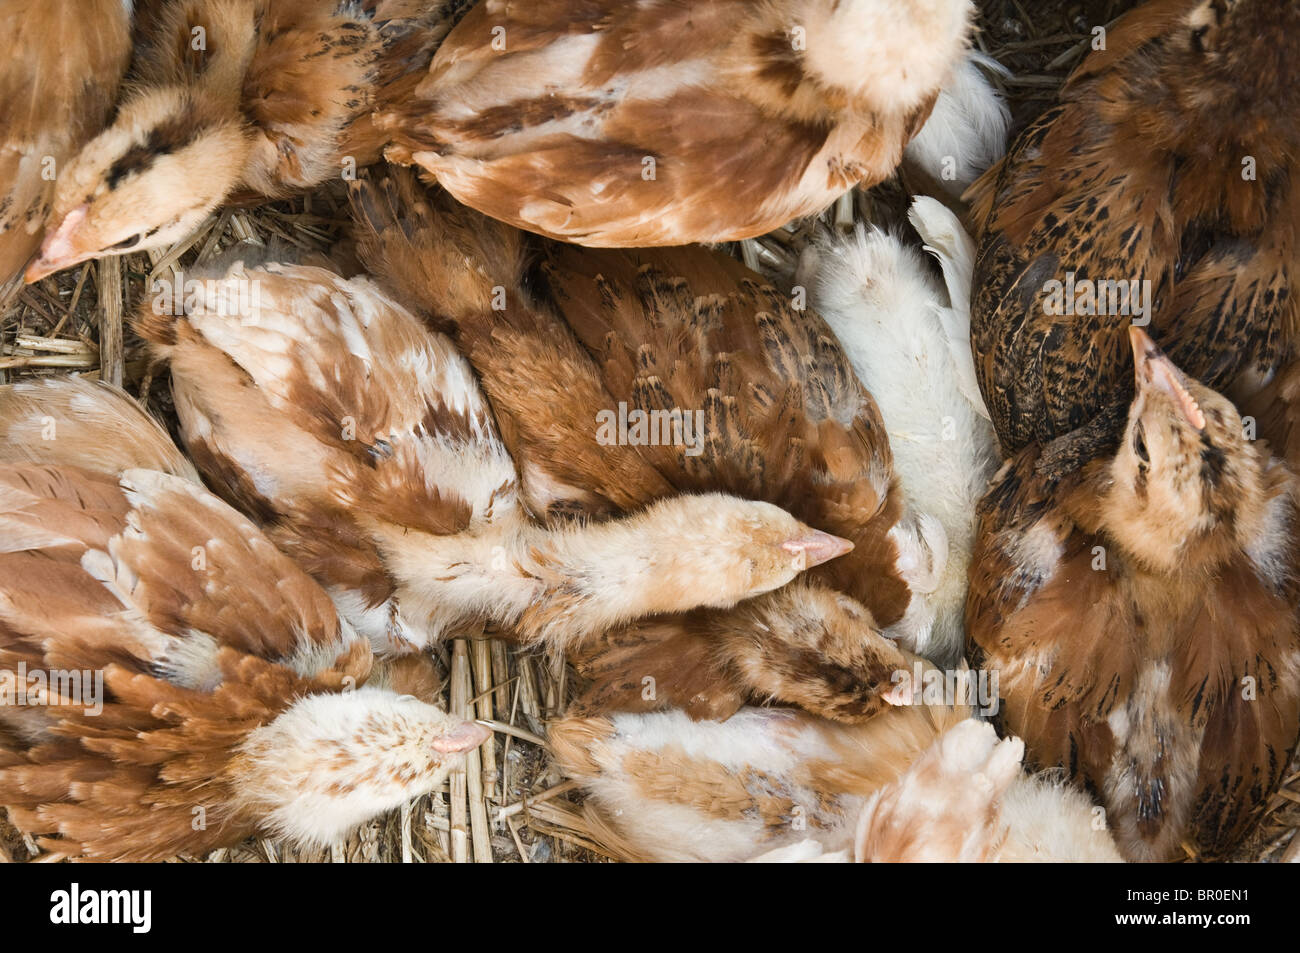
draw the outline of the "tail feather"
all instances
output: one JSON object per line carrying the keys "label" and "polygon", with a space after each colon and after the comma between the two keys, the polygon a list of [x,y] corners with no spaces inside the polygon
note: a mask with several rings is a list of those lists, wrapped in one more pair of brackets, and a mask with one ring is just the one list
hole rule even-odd
{"label": "tail feather", "polygon": [[939,201],[925,196],[917,196],[909,213],[909,219],[924,241],[924,246],[940,263],[951,306],[934,308],[946,334],[960,390],[978,413],[987,420],[990,416],[979,389],[970,339],[970,301],[976,251],[974,243],[955,214]]}
{"label": "tail feather", "polygon": [[439,188],[426,189],[411,170],[395,169],[377,181],[354,180],[350,192],[358,254],[365,267],[387,284],[390,290],[412,310],[435,321],[455,322],[467,316],[499,310],[503,296],[516,293],[521,285],[523,261],[522,238],[519,231],[457,204]]}
{"label": "tail feather", "polygon": [[989,73],[1006,76],[1009,72],[989,56],[970,50],[965,60],[956,65],[950,79],[941,89],[929,118],[905,151],[905,160],[918,166],[953,199],[957,199],[982,173],[1001,158],[1005,150],[1011,119],[1009,110],[1002,96],[988,78]]}

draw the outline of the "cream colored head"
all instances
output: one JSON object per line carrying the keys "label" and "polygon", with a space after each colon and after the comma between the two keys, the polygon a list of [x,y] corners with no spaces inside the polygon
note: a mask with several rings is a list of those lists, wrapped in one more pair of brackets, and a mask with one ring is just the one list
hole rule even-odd
{"label": "cream colored head", "polygon": [[824,86],[841,90],[877,111],[911,112],[937,92],[966,48],[974,8],[969,0],[814,0],[791,11],[793,22],[806,28],[806,69]]}
{"label": "cream colored head", "polygon": [[[851,542],[805,525],[778,506],[721,494],[684,495],[658,502],[634,522],[653,525],[641,537],[651,544],[640,552],[653,557],[663,601],[655,611],[666,611],[703,605],[727,607],[742,599],[783,587],[802,572],[853,550]],[[672,605],[672,593],[680,593],[689,603],[681,606]]]}
{"label": "cream colored head", "polygon": [[92,258],[169,246],[186,236],[238,186],[251,145],[249,131],[200,91],[172,87],[148,91],[124,105],[112,126],[86,144],[80,153],[58,170],[52,207],[41,249],[25,271],[28,283]]}
{"label": "cream colored head", "polygon": [[1130,328],[1135,363],[1136,391],[1121,446],[1110,468],[1110,481],[1103,500],[1103,521],[1108,532],[1141,564],[1159,572],[1197,563],[1256,524],[1264,503],[1263,459],[1255,446],[1245,436],[1240,415],[1229,400],[1184,375],[1142,330]]}
{"label": "cream colored head", "polygon": [[252,731],[232,764],[231,779],[239,805],[266,829],[304,845],[324,846],[343,837],[355,826],[439,787],[452,769],[463,763],[464,753],[484,742],[491,732],[483,726],[451,716],[435,706],[381,689],[364,687],[352,693],[309,696],[298,701],[270,723]]}

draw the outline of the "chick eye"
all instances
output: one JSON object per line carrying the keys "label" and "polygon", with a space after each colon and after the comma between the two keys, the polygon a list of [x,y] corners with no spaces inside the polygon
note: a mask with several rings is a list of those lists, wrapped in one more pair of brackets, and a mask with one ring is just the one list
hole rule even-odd
{"label": "chick eye", "polygon": [[1196,52],[1201,53],[1206,53],[1206,48],[1205,39],[1209,31],[1209,25],[1198,27],[1191,35],[1192,45]]}
{"label": "chick eye", "polygon": [[1144,428],[1139,424],[1135,429],[1133,440],[1133,447],[1136,454],[1141,461],[1146,464],[1150,464],[1150,459],[1145,437]]}

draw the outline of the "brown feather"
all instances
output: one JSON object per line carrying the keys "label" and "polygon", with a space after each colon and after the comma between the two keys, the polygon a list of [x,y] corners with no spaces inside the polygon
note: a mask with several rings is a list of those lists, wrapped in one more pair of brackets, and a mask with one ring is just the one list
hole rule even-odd
{"label": "brown feather", "polygon": [[[370,674],[370,648],[363,640],[346,641],[327,596],[243,518],[187,481],[133,470],[119,480],[75,467],[0,465],[0,522],[5,540],[0,606],[0,665],[11,673],[21,660],[29,671],[75,669],[104,673],[103,711],[87,711],[85,697],[42,709],[5,706],[0,713],[7,727],[0,793],[12,821],[52,853],[77,859],[157,861],[185,851],[198,853],[237,842],[257,830],[259,821],[237,806],[232,757],[247,734],[310,693],[350,691]],[[190,683],[199,672],[171,653],[202,633],[214,641],[208,685]],[[312,644],[338,657],[313,676],[300,675],[282,661]],[[204,808],[205,825],[195,825],[196,808]],[[34,711],[44,717],[44,726],[26,716]]]}
{"label": "brown feather", "polygon": [[[966,626],[982,667],[999,677],[1003,723],[1026,742],[1031,762],[1063,769],[1104,803],[1120,849],[1130,859],[1160,860],[1174,857],[1185,837],[1209,857],[1224,856],[1254,823],[1286,766],[1300,726],[1300,625],[1297,621],[1296,489],[1293,475],[1241,436],[1241,423],[1227,401],[1193,382],[1188,385],[1208,424],[1196,432],[1192,475],[1178,475],[1181,460],[1162,443],[1159,467],[1139,464],[1134,485],[1120,458],[1100,458],[1059,483],[1037,471],[1040,448],[1033,444],[1006,464],[979,508],[980,528],[972,565]],[[1162,530],[1146,512],[1116,505],[1130,492],[1155,507],[1157,486],[1183,485],[1204,510],[1181,516],[1202,529],[1188,533],[1170,520]],[[1158,417],[1141,416],[1152,440]],[[1152,565],[1152,551],[1166,562]]]}
{"label": "brown feather", "polygon": [[[544,285],[536,297],[526,289],[517,238],[509,228],[459,208],[440,193],[424,193],[407,173],[353,189],[360,255],[407,301],[425,310],[427,319],[451,332],[476,369],[522,477],[525,498],[534,512],[560,526],[577,514],[590,519],[635,512],[674,493],[724,492],[777,504],[810,525],[854,541],[853,552],[813,571],[816,586],[757,597],[758,616],[779,619],[793,597],[824,627],[821,645],[775,621],[756,653],[748,638],[723,639],[730,626],[755,628],[753,617],[729,610],[660,619],[606,636],[601,646],[618,646],[616,656],[584,651],[577,662],[596,682],[582,702],[585,710],[618,704],[636,710],[682,704],[695,715],[730,712],[747,695],[805,705],[834,717],[866,718],[878,711],[892,666],[901,656],[878,633],[902,618],[911,596],[895,565],[898,550],[888,534],[901,514],[901,500],[891,478],[891,455],[878,412],[819,316],[794,311],[787,299],[740,265],[699,249],[672,249],[650,253],[596,252],[549,245],[543,252]],[[599,412],[616,409],[621,401],[631,408],[700,410],[705,419],[702,453],[690,456],[683,445],[633,446],[595,440]],[[700,667],[684,662],[697,659],[720,679],[705,689]],[[655,679],[653,698],[641,697],[645,676]],[[502,308],[484,308],[495,288]]]}
{"label": "brown feather", "polygon": [[1041,116],[971,191],[979,250],[972,306],[972,336],[980,385],[1005,452],[1014,453],[1034,440],[1047,445],[1040,466],[1059,474],[1114,446],[1131,392],[1124,336],[1132,317],[1107,305],[1085,314],[1049,314],[1049,280],[1149,282],[1149,333],[1192,377],[1239,398],[1258,380],[1292,359],[1299,315],[1293,293],[1300,193],[1293,185],[1295,156],[1300,152],[1295,43],[1300,31],[1300,9],[1291,3],[1245,0],[1227,6],[1188,0],[1156,0],[1138,7],[1108,31],[1106,49],[1090,54],[1066,85],[1058,104]]}
{"label": "brown feather", "polygon": [[[587,245],[612,247],[679,244],[751,237],[827,207],[846,188],[878,182],[892,171],[965,39],[969,6],[960,0],[915,5],[906,24],[863,22],[876,9],[861,3],[756,4],[743,0],[656,0],[630,5],[611,0],[534,0],[529,5],[487,0],[476,5],[446,38],[416,94],[392,103],[383,120],[394,138],[389,160],[420,164],[459,200],[520,228]],[[925,30],[928,47],[891,46],[889,31]],[[855,69],[863,60],[878,65],[874,72]],[[856,17],[852,25],[834,26],[838,18]]]}
{"label": "brown feather", "polygon": [[26,263],[40,244],[42,227],[50,208],[55,182],[65,162],[106,123],[130,55],[130,16],[121,0],[9,0],[0,11],[0,35],[5,36],[9,52],[0,68],[0,182],[4,183],[0,198],[0,309],[4,308]]}

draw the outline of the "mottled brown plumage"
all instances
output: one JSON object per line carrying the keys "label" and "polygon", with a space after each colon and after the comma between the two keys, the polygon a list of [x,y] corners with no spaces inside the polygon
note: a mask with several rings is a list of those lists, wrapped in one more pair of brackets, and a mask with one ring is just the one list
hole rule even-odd
{"label": "mottled brown plumage", "polygon": [[[896,568],[899,550],[890,535],[902,515],[902,502],[892,480],[892,454],[876,404],[859,383],[833,334],[815,312],[795,308],[794,301],[728,255],[687,248],[639,252],[584,250],[552,243],[544,250],[540,296],[564,321],[590,356],[610,397],[640,411],[702,410],[704,447],[697,457],[686,443],[628,448],[676,491],[722,490],[772,502],[855,542],[854,551],[817,573],[828,583],[865,604],[883,627],[900,622],[910,600],[907,586]],[[502,362],[486,353],[496,329],[486,323],[471,328],[466,321],[462,334],[481,364]],[[559,464],[576,434],[548,432],[546,452],[531,457],[547,470]],[[585,477],[599,491],[597,483],[604,473]]]}
{"label": "mottled brown plumage", "polygon": [[40,255],[25,272],[28,282],[94,256],[168,246],[186,235],[238,189],[251,196],[280,196],[349,174],[377,158],[386,140],[374,127],[371,114],[391,96],[406,96],[466,0],[359,0],[178,0],[162,6],[140,41],[132,85],[113,122],[60,171]]}
{"label": "mottled brown plumage", "polygon": [[1062,767],[1102,802],[1122,853],[1134,860],[1170,860],[1185,842],[1209,858],[1225,855],[1252,825],[1283,773],[1300,727],[1300,625],[1297,621],[1296,483],[1290,471],[1243,435],[1239,414],[1228,400],[1182,375],[1144,334],[1133,332],[1138,388],[1119,451],[1057,482],[1036,471],[1042,449],[1033,443],[1007,463],[979,508],[980,526],[967,613],[968,634],[985,669],[999,675],[1006,729],[1024,738],[1031,763]]}
{"label": "mottled brown plumage", "polygon": [[[854,551],[788,588],[731,610],[661,618],[607,634],[576,658],[595,683],[583,709],[687,707],[694,716],[726,717],[748,697],[782,699],[835,717],[860,718],[875,714],[895,686],[888,674],[911,663],[887,637],[908,636],[910,593],[900,547],[919,562],[929,557],[903,518],[901,498],[892,481],[890,450],[878,413],[824,324],[734,261],[701,249],[646,252],[599,252],[558,245],[543,248],[535,297],[522,286],[520,234],[453,204],[444,194],[420,192],[408,174],[356,189],[361,256],[407,300],[453,334],[478,373],[521,475],[522,494],[531,511],[560,526],[575,516],[598,520],[636,510],[680,492],[721,491],[790,508],[811,525],[852,540]],[[628,411],[678,410],[699,417],[698,440],[670,432],[655,446],[619,439],[613,424],[601,436],[601,415],[616,415],[621,402]]]}
{"label": "mottled brown plumage", "polygon": [[[0,681],[6,696],[0,711],[0,799],[12,822],[52,854],[78,859],[155,861],[235,843],[256,832],[316,844],[330,843],[356,824],[438,786],[462,752],[485,739],[487,729],[449,717],[434,706],[365,684],[371,670],[371,647],[339,620],[327,595],[248,521],[190,481],[154,471],[130,469],[119,478],[71,466],[3,463],[0,473]],[[392,681],[418,684],[403,671]]]}
{"label": "mottled brown plumage", "polygon": [[38,248],[57,180],[67,162],[107,121],[131,53],[131,21],[129,5],[121,0],[8,0],[0,6],[0,35],[5,37],[6,54],[0,64],[0,311],[4,307],[29,258]]}
{"label": "mottled brown plumage", "polygon": [[597,247],[669,245],[750,237],[823,209],[853,185],[869,186],[891,174],[964,49],[972,5],[966,0],[823,0],[755,3],[750,0],[648,0],[631,4],[619,0],[482,0],[448,36],[416,91],[395,103],[382,120],[393,136],[389,159],[419,164],[460,200],[494,217],[545,235]]}
{"label": "mottled brown plumage", "polygon": [[[1058,102],[1027,129],[1007,154],[972,190],[974,223],[980,247],[971,327],[980,384],[1006,454],[1037,441],[1046,445],[1039,465],[1058,475],[1115,446],[1132,392],[1124,330],[1133,320],[1105,290],[1106,306],[1088,314],[1049,315],[1049,281],[1149,281],[1151,335],[1187,373],[1238,400],[1264,375],[1293,356],[1297,321],[1295,282],[1300,193],[1295,180],[1300,141],[1300,4],[1292,0],[1152,0],[1126,15],[1105,37],[1105,49],[1091,53],[1067,83]],[[1087,291],[1076,284],[1080,304],[1087,306]]]}

